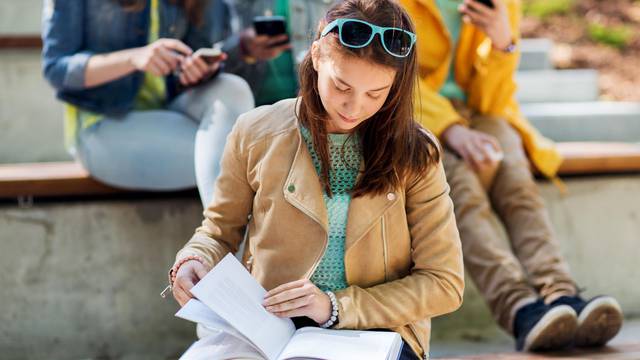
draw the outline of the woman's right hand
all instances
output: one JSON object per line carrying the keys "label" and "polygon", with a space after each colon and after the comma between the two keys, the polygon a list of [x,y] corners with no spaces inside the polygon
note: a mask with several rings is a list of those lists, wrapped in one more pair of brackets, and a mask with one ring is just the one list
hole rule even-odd
{"label": "woman's right hand", "polygon": [[455,124],[446,129],[442,136],[444,141],[447,146],[461,156],[466,163],[472,167],[474,171],[478,172],[482,171],[485,167],[495,165],[496,160],[494,154],[503,152],[498,142],[493,136],[471,129],[459,124]]}
{"label": "woman's right hand", "polygon": [[199,261],[195,260],[189,260],[181,265],[178,269],[173,285],[172,290],[173,295],[177,302],[183,307],[190,299],[194,297],[189,290],[202,279],[211,270]]}
{"label": "woman's right hand", "polygon": [[252,27],[243,31],[240,36],[240,42],[241,40],[243,50],[247,52],[244,55],[254,58],[258,61],[267,61],[276,58],[285,51],[292,48],[291,42],[280,45],[275,45],[288,39],[288,35],[284,34],[274,36],[262,35],[257,35]]}
{"label": "woman's right hand", "polygon": [[192,49],[181,41],[176,39],[165,38],[159,39],[143,47],[135,48],[129,60],[136,70],[147,72],[157,76],[165,76],[169,74],[179,67],[184,58],[192,54]]}

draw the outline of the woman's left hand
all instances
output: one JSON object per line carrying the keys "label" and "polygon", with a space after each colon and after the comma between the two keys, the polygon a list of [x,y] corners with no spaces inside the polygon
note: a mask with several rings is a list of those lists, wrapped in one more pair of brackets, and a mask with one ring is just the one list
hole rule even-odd
{"label": "woman's left hand", "polygon": [[309,279],[303,279],[281,285],[267,292],[264,299],[263,304],[268,311],[279,317],[292,317],[305,316],[310,318],[319,324],[323,324],[330,319],[332,311],[332,306],[329,296],[318,288]]}
{"label": "woman's left hand", "polygon": [[492,0],[495,7],[491,8],[475,0],[466,0],[459,6],[459,10],[463,15],[463,21],[471,23],[481,29],[492,41],[494,49],[505,50],[513,41],[512,34],[512,30],[509,22],[508,9],[502,0]]}
{"label": "woman's left hand", "polygon": [[184,59],[181,66],[181,71],[179,79],[181,84],[185,86],[191,86],[196,84],[207,78],[213,74],[219,69],[221,64],[228,57],[224,52],[216,61],[209,64],[201,57],[190,56]]}

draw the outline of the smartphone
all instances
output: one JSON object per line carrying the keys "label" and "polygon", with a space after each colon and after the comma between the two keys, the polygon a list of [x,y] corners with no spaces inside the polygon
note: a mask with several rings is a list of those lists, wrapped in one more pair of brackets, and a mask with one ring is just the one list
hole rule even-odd
{"label": "smartphone", "polygon": [[218,61],[222,55],[222,51],[218,48],[199,48],[193,55],[193,57],[200,57],[208,64],[212,64]]}
{"label": "smartphone", "polygon": [[[286,34],[286,24],[284,16],[256,16],[253,20],[253,24],[256,34],[259,35],[277,36],[279,35]],[[289,38],[279,43],[274,44],[271,46],[278,46],[286,44],[289,42]]]}
{"label": "smartphone", "polygon": [[494,8],[494,4],[493,4],[492,0],[474,0],[490,8]]}

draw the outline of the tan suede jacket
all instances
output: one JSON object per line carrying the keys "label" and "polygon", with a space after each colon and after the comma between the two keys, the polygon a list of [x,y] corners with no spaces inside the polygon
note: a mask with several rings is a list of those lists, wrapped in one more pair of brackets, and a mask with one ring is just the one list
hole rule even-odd
{"label": "tan suede jacket", "polygon": [[[204,212],[205,219],[192,238],[177,255],[176,261],[190,255],[198,255],[213,266],[229,252],[236,252],[248,226],[248,245],[251,257],[248,266],[253,276],[268,290],[287,282],[310,277],[324,254],[328,239],[327,211],[322,196],[323,191],[306,145],[301,137],[295,112],[297,100],[289,99],[253,110],[241,116],[228,138],[221,164],[221,173],[217,181],[212,202]],[[352,199],[348,214],[345,244],[345,266],[348,288],[335,292],[339,305],[339,321],[335,329],[390,329],[399,333],[420,357],[428,357],[431,318],[454,311],[461,305],[464,285],[461,247],[448,187],[442,165],[438,164],[425,173],[408,180],[395,191],[377,196],[365,196]]]}

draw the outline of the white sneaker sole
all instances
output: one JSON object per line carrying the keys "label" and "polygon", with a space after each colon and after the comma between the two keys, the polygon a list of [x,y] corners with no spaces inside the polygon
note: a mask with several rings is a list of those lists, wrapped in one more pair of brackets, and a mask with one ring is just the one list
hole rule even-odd
{"label": "white sneaker sole", "polygon": [[557,350],[565,348],[572,344],[578,327],[577,315],[573,309],[567,305],[559,305],[550,309],[530,331],[525,340],[523,351],[540,351]]}
{"label": "white sneaker sole", "polygon": [[592,347],[601,346],[605,344],[610,340],[620,331],[623,321],[623,315],[619,304],[613,297],[605,296],[593,300],[582,310],[578,319],[578,327],[575,339],[575,345],[579,347]]}

